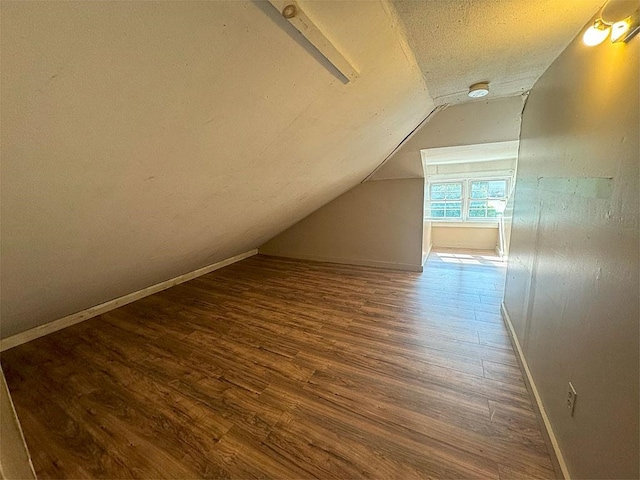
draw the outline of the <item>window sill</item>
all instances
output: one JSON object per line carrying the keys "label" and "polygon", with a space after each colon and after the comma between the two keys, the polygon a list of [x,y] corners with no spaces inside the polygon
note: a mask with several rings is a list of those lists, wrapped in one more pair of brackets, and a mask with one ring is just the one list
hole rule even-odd
{"label": "window sill", "polygon": [[[444,227],[467,228],[480,228],[497,229],[499,224],[495,222],[467,221],[468,222],[458,221],[435,221],[431,220],[431,225],[433,227]],[[430,221],[430,220],[426,219],[425,218],[425,222]]]}

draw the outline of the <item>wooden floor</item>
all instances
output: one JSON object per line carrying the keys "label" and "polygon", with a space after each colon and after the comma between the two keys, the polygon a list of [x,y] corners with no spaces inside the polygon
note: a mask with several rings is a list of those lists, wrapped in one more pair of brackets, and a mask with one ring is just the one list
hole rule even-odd
{"label": "wooden floor", "polygon": [[398,272],[257,256],[3,353],[1,359],[39,478],[370,478],[393,479],[428,478],[555,478],[553,468],[499,312],[505,273],[504,265],[489,257],[443,253],[432,253],[423,274]]}

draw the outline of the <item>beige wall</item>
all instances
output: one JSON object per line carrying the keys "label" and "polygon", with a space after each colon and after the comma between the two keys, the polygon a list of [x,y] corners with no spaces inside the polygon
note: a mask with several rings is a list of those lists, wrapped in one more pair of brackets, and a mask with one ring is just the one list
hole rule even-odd
{"label": "beige wall", "polygon": [[519,134],[523,97],[517,96],[472,102],[451,106],[437,113],[415,132],[371,178],[375,180],[401,178],[419,178],[424,176],[420,149],[466,145],[517,140]]}
{"label": "beige wall", "polygon": [[498,241],[498,229],[493,227],[473,227],[465,226],[461,227],[451,226],[440,226],[432,224],[431,233],[433,247],[458,248],[464,249],[485,250],[495,251]]}
{"label": "beige wall", "polygon": [[19,480],[36,479],[35,475],[29,454],[22,433],[9,392],[2,369],[0,369],[0,479],[15,480]]}
{"label": "beige wall", "polygon": [[[608,40],[596,48],[586,48],[578,37],[557,59],[532,89],[523,116],[505,304],[572,478],[639,478],[639,272],[638,268],[639,238],[639,60],[640,36],[626,44],[611,44]],[[573,418],[565,406],[569,380],[576,387],[577,401]]]}
{"label": "beige wall", "polygon": [[260,247],[259,253],[341,263],[369,265],[387,268],[420,271],[422,267],[423,233],[423,207],[424,179],[406,179],[404,180],[372,181],[363,183],[329,203],[306,218]]}
{"label": "beige wall", "polygon": [[361,76],[345,85],[343,78],[268,2],[236,1],[146,2],[2,2],[0,89],[2,262],[0,285],[2,338],[251,250],[359,183],[378,166],[434,107],[416,63],[386,2],[306,2],[304,9],[359,69]]}

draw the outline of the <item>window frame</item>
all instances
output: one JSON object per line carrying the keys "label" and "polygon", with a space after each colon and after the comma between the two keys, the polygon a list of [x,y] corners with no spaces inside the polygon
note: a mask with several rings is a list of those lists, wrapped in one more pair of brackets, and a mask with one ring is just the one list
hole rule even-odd
{"label": "window frame", "polygon": [[[459,203],[461,215],[458,217],[447,217],[446,214],[447,208],[444,209],[445,216],[441,217],[429,217],[432,219],[438,219],[438,221],[461,221],[464,215],[465,195],[465,190],[463,181],[459,180],[441,180],[443,181],[430,182],[427,189],[429,209],[430,214],[432,210],[431,205],[435,203]],[[447,199],[445,193],[445,199],[433,200],[431,199],[433,185],[444,185],[447,184],[460,184],[460,199]]]}
{"label": "window frame", "polygon": [[[486,223],[497,224],[502,216],[490,217],[470,217],[469,214],[471,202],[475,201],[498,200],[503,199],[507,202],[512,192],[513,178],[513,172],[509,172],[494,172],[491,174],[483,174],[463,176],[434,175],[427,177],[425,184],[425,195],[424,220],[433,222],[454,223]],[[435,184],[446,184],[449,183],[462,183],[461,217],[431,217],[431,204],[438,201],[431,201],[431,187]],[[505,197],[481,199],[471,199],[471,186],[472,182],[481,182],[484,181],[506,181]]]}

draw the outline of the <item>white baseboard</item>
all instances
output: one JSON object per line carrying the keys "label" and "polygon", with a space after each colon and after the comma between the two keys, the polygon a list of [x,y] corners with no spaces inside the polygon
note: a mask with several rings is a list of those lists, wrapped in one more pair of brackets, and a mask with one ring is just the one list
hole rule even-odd
{"label": "white baseboard", "polygon": [[537,407],[547,432],[549,440],[553,448],[559,465],[563,475],[566,480],[570,480],[568,469],[547,414],[536,386],[530,370],[514,328],[504,302],[502,302],[500,310],[509,335],[516,350],[516,352],[525,375],[525,380],[530,389],[533,394]]}
{"label": "white baseboard", "polygon": [[386,269],[419,272],[423,271],[422,265],[417,265],[400,263],[354,259],[347,258],[325,257],[313,255],[299,254],[290,254],[274,253],[267,251],[260,251],[260,253],[265,255],[295,259],[306,260],[321,262],[341,264],[363,266]]}
{"label": "white baseboard", "polygon": [[257,248],[210,265],[137,291],[72,314],[0,340],[0,352],[4,351],[62,329],[89,319],[128,304],[140,299],[206,274],[252,256],[258,253]]}

